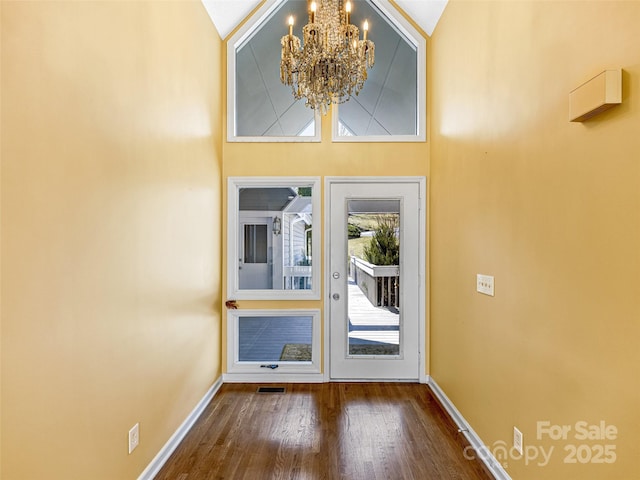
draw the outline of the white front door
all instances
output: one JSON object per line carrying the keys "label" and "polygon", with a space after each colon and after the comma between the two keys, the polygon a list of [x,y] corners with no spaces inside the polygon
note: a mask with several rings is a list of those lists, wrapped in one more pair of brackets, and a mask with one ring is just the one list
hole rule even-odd
{"label": "white front door", "polygon": [[[421,279],[424,270],[423,223],[420,205],[424,179],[395,180],[391,183],[379,180],[361,181],[329,179],[328,184],[328,275],[329,369],[331,379],[418,380],[422,371],[420,350],[424,342],[424,284]],[[379,249],[387,259],[380,258],[376,261],[365,253],[366,248],[376,254],[371,241],[385,245]],[[399,243],[399,257],[394,261],[392,252],[396,251]]]}
{"label": "white front door", "polygon": [[261,218],[242,218],[239,224],[241,244],[238,266],[239,270],[239,289],[273,289],[272,275],[273,263],[272,234],[271,217],[263,217]]}

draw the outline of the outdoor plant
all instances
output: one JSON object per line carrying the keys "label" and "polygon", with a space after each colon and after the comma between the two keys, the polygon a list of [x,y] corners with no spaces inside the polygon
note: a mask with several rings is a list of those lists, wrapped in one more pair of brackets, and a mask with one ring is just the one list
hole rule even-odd
{"label": "outdoor plant", "polygon": [[376,265],[399,265],[399,251],[400,247],[398,237],[399,219],[397,215],[382,215],[377,218],[378,224],[371,239],[369,245],[364,247],[364,252],[365,260],[370,263]]}
{"label": "outdoor plant", "polygon": [[362,228],[357,225],[350,223],[347,225],[348,229],[348,238],[351,239],[358,238],[361,236]]}

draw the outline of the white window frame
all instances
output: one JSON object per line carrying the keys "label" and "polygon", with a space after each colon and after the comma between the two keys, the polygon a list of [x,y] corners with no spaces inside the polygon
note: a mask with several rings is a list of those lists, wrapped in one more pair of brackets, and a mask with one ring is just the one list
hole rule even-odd
{"label": "white window frame", "polygon": [[[236,310],[228,310],[227,317],[227,374],[251,374],[277,376],[284,374],[319,374],[321,370],[321,351],[320,339],[321,327],[320,322],[321,314],[319,309],[272,309],[266,310],[238,309]],[[312,357],[310,362],[290,362],[284,361],[270,362],[279,366],[275,369],[260,367],[266,362],[239,362],[239,323],[240,317],[302,317],[312,317]],[[232,376],[225,380],[233,380]]]}
{"label": "white window frame", "polygon": [[417,116],[417,135],[387,135],[365,136],[339,136],[339,105],[333,105],[332,120],[332,142],[426,142],[426,40],[403,16],[398,13],[388,0],[368,0],[376,7],[390,20],[394,23],[395,27],[413,44],[417,52]]}
{"label": "white window frame", "polygon": [[[227,292],[229,298],[237,300],[319,300],[322,264],[320,235],[322,215],[321,206],[321,182],[319,177],[294,177],[283,176],[279,177],[229,177],[227,187]],[[238,259],[240,254],[239,249],[239,190],[243,187],[312,187],[312,214],[313,218],[312,241],[313,262],[311,280],[313,288],[306,290],[267,289],[239,289]]]}
{"label": "white window frame", "polygon": [[[272,13],[286,0],[267,0],[250,19],[246,21],[243,25],[227,42],[227,142],[257,142],[276,143],[291,142],[316,143],[321,141],[321,116],[316,110],[314,114],[314,123],[315,131],[313,136],[240,136],[236,135],[236,64],[236,49],[249,39],[256,29],[273,14]],[[283,35],[286,33],[283,25]],[[278,44],[273,46],[278,49]]]}
{"label": "white window frame", "polygon": [[[416,47],[418,60],[417,71],[417,135],[339,136],[339,105],[332,105],[332,142],[426,142],[426,40],[392,5],[388,0],[369,0],[388,18],[393,22],[396,27]],[[236,49],[249,39],[253,32],[286,0],[266,0],[253,16],[245,22],[242,26],[227,42],[227,142],[249,142],[278,143],[289,142],[316,143],[321,142],[321,129],[322,117],[318,112],[314,112],[314,123],[315,131],[313,136],[236,136],[236,94],[235,90],[236,82]]]}

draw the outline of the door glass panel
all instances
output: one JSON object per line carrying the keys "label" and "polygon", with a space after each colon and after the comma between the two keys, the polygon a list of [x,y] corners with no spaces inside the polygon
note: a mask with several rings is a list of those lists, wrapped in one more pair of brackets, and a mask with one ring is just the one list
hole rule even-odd
{"label": "door glass panel", "polygon": [[269,289],[273,288],[274,274],[272,254],[273,255],[271,228],[272,219],[269,215],[257,217],[243,217],[240,227],[242,234],[239,249],[242,253],[238,266],[238,279],[240,287],[248,290]]}
{"label": "door glass panel", "polygon": [[245,263],[267,263],[267,225],[245,225],[244,238],[245,253],[244,254]]}
{"label": "door glass panel", "polygon": [[348,200],[348,225],[347,223],[349,269],[348,290],[348,356],[399,356],[401,351],[400,338],[400,240],[400,201],[396,199]]}
{"label": "door glass panel", "polygon": [[263,362],[271,364],[285,362],[312,362],[312,356],[313,316],[241,316],[238,320],[238,362]]}

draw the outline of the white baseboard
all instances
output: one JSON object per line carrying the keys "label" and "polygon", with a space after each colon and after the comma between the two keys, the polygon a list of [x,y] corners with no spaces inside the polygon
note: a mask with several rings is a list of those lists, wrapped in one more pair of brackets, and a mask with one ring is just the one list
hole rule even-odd
{"label": "white baseboard", "polygon": [[222,378],[224,383],[309,383],[321,383],[325,382],[324,375],[321,373],[314,374],[292,373],[284,373],[267,372],[263,373],[225,373]]}
{"label": "white baseboard", "polygon": [[223,384],[222,377],[219,377],[195,407],[154,458],[140,475],[137,480],[152,480],[157,474],[173,452],[181,442],[197,420],[211,400]]}
{"label": "white baseboard", "polygon": [[434,394],[457,426],[459,430],[465,437],[475,452],[481,452],[475,456],[482,461],[496,480],[511,480],[511,478],[500,463],[496,459],[488,447],[483,443],[481,439],[431,376],[428,380],[428,384]]}

